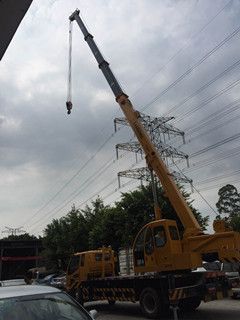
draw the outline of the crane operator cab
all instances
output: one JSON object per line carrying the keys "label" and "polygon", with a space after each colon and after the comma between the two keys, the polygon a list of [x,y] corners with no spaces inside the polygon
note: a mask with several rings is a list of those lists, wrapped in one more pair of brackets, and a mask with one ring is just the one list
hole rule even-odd
{"label": "crane operator cab", "polygon": [[182,241],[180,238],[176,222],[173,220],[164,219],[151,222],[145,225],[136,236],[133,247],[134,259],[134,267],[135,273],[154,272],[159,272],[173,270],[183,270],[196,268],[202,265],[202,261],[200,255],[194,252],[183,252],[182,245]]}

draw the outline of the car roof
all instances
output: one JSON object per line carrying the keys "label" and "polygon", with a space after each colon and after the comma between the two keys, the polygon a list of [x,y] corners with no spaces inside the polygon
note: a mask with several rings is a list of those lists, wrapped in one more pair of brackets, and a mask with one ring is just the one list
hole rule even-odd
{"label": "car roof", "polygon": [[62,291],[58,289],[53,287],[37,285],[22,285],[20,286],[14,286],[4,287],[0,287],[0,299],[8,298],[12,297],[16,297],[32,295],[41,294],[54,293],[58,293]]}

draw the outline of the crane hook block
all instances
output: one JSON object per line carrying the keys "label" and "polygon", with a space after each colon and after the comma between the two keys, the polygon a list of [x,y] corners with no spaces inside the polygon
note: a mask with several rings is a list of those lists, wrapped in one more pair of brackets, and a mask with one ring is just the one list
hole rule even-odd
{"label": "crane hook block", "polygon": [[71,114],[72,104],[72,102],[71,101],[67,101],[66,104],[66,105],[68,112],[66,113]]}

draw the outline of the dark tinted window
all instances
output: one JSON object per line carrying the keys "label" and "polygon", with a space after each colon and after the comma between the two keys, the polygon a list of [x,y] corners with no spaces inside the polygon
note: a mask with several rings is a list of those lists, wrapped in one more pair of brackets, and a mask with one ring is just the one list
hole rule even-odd
{"label": "dark tinted window", "polygon": [[68,269],[69,274],[70,273],[74,273],[72,272],[76,271],[79,266],[79,256],[72,256]]}
{"label": "dark tinted window", "polygon": [[110,253],[105,253],[104,255],[104,259],[105,261],[109,261],[111,257]]}
{"label": "dark tinted window", "polygon": [[16,320],[37,320],[42,319],[46,320],[50,319],[52,320],[56,319],[58,320],[62,319],[67,320],[91,320],[90,316],[78,305],[70,297],[63,293],[57,293],[51,294],[35,294],[30,296],[26,296],[11,298],[0,299],[0,319],[9,320],[7,319]]}
{"label": "dark tinted window", "polygon": [[154,228],[154,239],[156,247],[163,247],[165,245],[166,241],[166,236],[165,231],[163,226],[158,226]]}
{"label": "dark tinted window", "polygon": [[153,252],[153,238],[151,228],[148,228],[146,232],[145,241],[145,251],[147,255],[151,255]]}
{"label": "dark tinted window", "polygon": [[102,261],[102,254],[100,253],[96,253],[95,256],[95,260],[98,261]]}
{"label": "dark tinted window", "polygon": [[134,253],[134,257],[136,266],[143,266],[145,265],[144,254],[144,241],[145,229],[141,231],[141,232],[138,236],[135,244]]}
{"label": "dark tinted window", "polygon": [[177,228],[174,226],[169,226],[169,230],[171,239],[174,240],[179,240],[179,237]]}
{"label": "dark tinted window", "polygon": [[84,266],[85,260],[85,254],[82,254],[81,257],[81,266]]}

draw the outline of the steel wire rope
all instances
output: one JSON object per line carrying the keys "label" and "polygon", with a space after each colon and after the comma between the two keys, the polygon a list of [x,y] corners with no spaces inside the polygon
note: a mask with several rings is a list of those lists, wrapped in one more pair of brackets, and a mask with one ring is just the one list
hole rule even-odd
{"label": "steel wire rope", "polygon": [[[71,199],[63,206],[65,206],[73,200],[78,195],[79,195],[82,190],[86,188],[85,185],[86,183],[88,187],[88,185],[89,179],[91,183],[91,181],[93,178],[95,179],[104,172],[115,162],[112,156],[112,158],[103,164],[103,166],[102,166],[83,182],[80,187],[80,191],[79,192],[79,187],[67,197],[68,198],[64,200],[63,203],[65,202],[71,197]],[[42,215],[41,219],[46,217],[54,211],[56,211],[62,204],[62,203],[60,204],[59,204],[49,211],[43,216]],[[32,226],[36,223],[38,222],[34,222],[30,225]],[[99,171],[100,169],[100,173]],[[37,221],[39,221],[38,219]]]}
{"label": "steel wire rope", "polygon": [[203,91],[215,82],[220,79],[231,71],[238,67],[240,64],[240,59],[239,59],[223,71],[209,81],[184,99],[179,103],[172,107],[166,109],[168,110],[166,114],[164,115],[168,114],[169,115],[172,111],[176,111],[180,107],[197,95]]}
{"label": "steel wire rope", "polygon": [[[211,55],[219,49],[220,49],[222,45],[223,45],[228,41],[240,31],[240,26],[239,28],[235,30],[222,41],[214,48],[209,52],[196,64],[191,68],[189,69],[185,72],[186,76],[188,74],[199,65],[204,61]],[[221,9],[219,13],[231,2],[229,0],[229,2],[226,6]],[[173,83],[176,83],[177,79],[176,81]],[[60,193],[62,190],[61,188]],[[218,15],[217,13],[216,17]],[[191,71],[189,70],[191,69]],[[172,85],[171,86],[172,88]],[[111,136],[112,138],[112,135]]]}
{"label": "steel wire rope", "polygon": [[134,96],[141,90],[141,89],[145,87],[146,84],[150,81],[159,73],[168,66],[168,64],[172,61],[183,51],[188,48],[191,44],[192,39],[196,37],[198,35],[221,14],[230,4],[233,1],[231,0],[225,5],[211,18],[208,21],[202,28],[191,36],[187,41],[186,45],[185,45],[178,50],[175,54],[168,59],[167,63],[161,66],[160,69],[144,81],[144,83],[131,95]]}
{"label": "steel wire rope", "polygon": [[224,126],[237,120],[240,118],[240,115],[236,116],[226,120],[226,121],[213,127],[214,128],[211,128],[206,131],[195,136],[191,138],[189,143],[190,143],[195,140],[198,139],[204,135],[209,134],[211,132],[223,127]]}
{"label": "steel wire rope", "polygon": [[[203,192],[211,190],[218,188],[219,189],[222,185],[223,187],[223,183],[217,183],[219,184],[215,184],[215,185],[203,188],[200,188],[200,191]],[[237,185],[240,181],[239,178],[237,179],[229,180],[228,183],[232,183],[230,184],[237,183]]]}
{"label": "steel wire rope", "polygon": [[[209,115],[199,122],[199,121],[193,126],[186,129],[184,131],[189,133],[191,134],[196,132],[208,125],[211,124],[212,121],[220,120],[226,116],[239,109],[240,105],[240,104],[235,105],[236,101],[235,101],[231,103],[227,105],[226,105],[221,109]],[[238,100],[239,103],[240,101],[240,99],[236,99]]]}
{"label": "steel wire rope", "polygon": [[[47,218],[48,218],[52,217],[51,218],[57,213],[62,210],[66,205],[63,205],[58,211],[58,212],[56,212],[48,216]],[[32,226],[37,224],[39,228],[39,226],[38,223],[43,221],[43,218],[42,218],[38,220],[32,225]],[[115,179],[113,179],[104,187],[107,187],[114,183],[115,181]],[[31,230],[36,230],[37,227],[36,226]]]}
{"label": "steel wire rope", "polygon": [[[131,179],[131,180],[123,184],[122,183],[121,189],[122,189],[133,184],[139,182],[135,179]],[[116,204],[117,200],[122,198],[122,194],[120,195],[119,195],[109,203],[106,204],[109,205]],[[105,200],[117,192],[118,191],[114,191],[106,195],[106,196],[102,199]]]}
{"label": "steel wire rope", "polygon": [[226,37],[212,49],[199,60],[191,67],[188,69],[182,74],[174,81],[159,94],[148,103],[143,106],[142,106],[140,110],[142,111],[146,109],[158,100],[166,93],[190,74],[205,61],[216,52],[224,45],[240,32],[240,25],[238,28],[234,29],[235,30]]}
{"label": "steel wire rope", "polygon": [[[81,184],[81,188],[79,192],[79,186],[75,191],[70,194],[70,197],[73,196],[62,208],[63,208],[79,195],[82,191],[83,190],[83,186],[87,183],[87,187],[88,186],[92,183],[112,165],[118,161],[116,160],[122,159],[127,153],[127,151],[126,151],[117,158],[119,159],[115,159],[115,157],[112,157],[108,160],[98,169],[89,177]],[[45,214],[43,217],[47,217],[48,215],[54,211],[60,206],[63,204],[61,202],[61,204],[56,206]],[[68,198],[63,201],[64,202],[65,202],[69,199],[69,195]],[[131,142],[134,137],[134,136],[130,139]],[[33,225],[37,222],[35,222],[31,224]],[[85,185],[84,190],[86,187]],[[103,167],[107,166],[106,167],[106,168]],[[101,170],[100,172],[98,171]],[[37,220],[38,221],[41,219]],[[89,181],[90,179],[90,183]]]}
{"label": "steel wire rope", "polygon": [[204,167],[212,165],[220,161],[225,160],[231,157],[234,157],[240,154],[240,147],[236,147],[229,151],[228,150],[224,152],[216,154],[214,157],[212,157],[193,163],[192,167],[188,168],[183,168],[183,171],[187,171],[185,172],[190,173],[193,171],[198,170]]}
{"label": "steel wire rope", "polygon": [[[88,199],[83,203],[85,203],[89,201],[91,199],[97,194],[103,190],[105,189],[105,187],[99,191],[94,195]],[[62,206],[60,210],[58,210],[58,212],[64,208],[67,204],[71,202],[73,199],[71,199],[67,202],[68,203],[63,206],[63,208]],[[42,220],[42,218],[46,217],[45,216],[43,217],[39,220],[37,222],[33,223],[33,225],[36,224]],[[111,161],[109,165],[113,164],[112,163],[112,161]],[[80,193],[79,191],[76,196]],[[231,139],[232,141],[232,137],[230,137]],[[175,165],[177,164],[175,163],[174,163]],[[113,180],[116,181],[116,179]],[[236,137],[235,136],[235,138],[236,138]],[[228,137],[228,139],[229,139],[229,138]],[[225,143],[225,142],[224,141],[224,143]],[[115,159],[115,161],[116,161],[116,160]],[[104,164],[104,166],[105,166],[105,165]],[[106,168],[105,167],[105,169],[106,169]],[[105,171],[105,170],[104,169],[104,171]],[[90,180],[90,182],[91,182],[91,181]],[[108,186],[108,185],[107,184],[107,186]],[[80,191],[81,191],[81,190],[80,189]],[[74,198],[75,198],[75,197],[74,196]],[[56,209],[56,208],[55,207],[55,209]],[[51,212],[52,212],[52,211],[51,210]],[[49,213],[48,214],[49,216]]]}
{"label": "steel wire rope", "polygon": [[[75,208],[78,210],[85,204],[91,200],[95,197],[99,195],[99,193],[100,193],[106,189],[111,185],[117,181],[117,178],[114,178],[106,185],[99,190],[93,195],[83,202],[77,207]],[[111,194],[106,195],[108,196],[103,197],[103,200],[113,194],[117,192],[121,189],[125,188],[128,184],[129,183],[124,183],[120,188],[114,189],[115,190],[111,192]],[[36,226],[32,229],[32,233],[35,230],[39,227],[39,224],[36,228]],[[39,219],[38,223],[41,222]],[[62,210],[63,206],[60,210]]]}
{"label": "steel wire rope", "polygon": [[[192,134],[197,132],[208,125],[208,124],[212,124],[213,121],[220,120],[231,113],[239,109],[240,104],[234,105],[238,102],[240,102],[239,98],[224,106],[218,111],[214,112],[203,119],[200,122],[198,121],[193,125],[187,128],[183,129],[186,138],[187,134]],[[172,142],[176,143],[179,139],[181,137],[176,136],[168,140],[168,142],[172,144]],[[194,138],[190,138],[190,142],[185,142],[185,143],[180,145],[179,147],[183,146],[182,145],[190,143],[195,137]]]}
{"label": "steel wire rope", "polygon": [[[122,129],[122,127],[121,126],[118,130],[110,135],[97,150],[84,164],[60,189],[56,194],[52,197],[29,218],[23,223],[25,224],[30,220],[32,220],[40,212],[44,209],[72,182],[75,178],[96,156],[102,149],[112,138],[116,133]],[[72,62],[72,35],[73,31],[72,24],[70,21],[69,30],[69,49],[68,70],[68,77],[67,98],[69,102],[71,99],[72,93],[72,74],[71,70]],[[101,132],[105,130],[104,126],[101,131]]]}
{"label": "steel wire rope", "polygon": [[[188,44],[184,46],[179,50],[168,60],[167,64],[163,65],[156,73],[144,82],[144,84],[148,82],[158,73],[168,65],[180,52],[190,46],[190,42],[195,36],[199,34],[220,14],[224,9],[228,7],[232,1],[233,0],[231,0],[219,10],[204,26],[191,37],[190,38],[188,41],[189,44]],[[131,95],[132,97],[136,95],[136,93],[144,86],[142,85],[141,87],[136,90],[138,91],[136,91]],[[115,115],[117,115],[117,112],[115,112]],[[86,22],[83,19],[84,23]],[[227,41],[230,40],[229,38]]]}
{"label": "steel wire rope", "polygon": [[[190,144],[193,141],[200,138],[201,137],[224,126],[237,120],[240,118],[240,114],[229,119],[227,119],[223,122],[219,124],[217,124],[213,127],[195,136],[189,138],[189,140],[185,140],[185,142],[179,146],[179,148],[184,145]],[[199,131],[209,124],[208,122],[207,124],[199,128],[191,133],[192,134],[197,132],[198,131]],[[239,109],[239,105],[238,108],[232,111],[237,111],[235,110]],[[225,114],[228,115],[230,114]]]}
{"label": "steel wire rope", "polygon": [[187,110],[186,112],[181,114],[181,116],[176,119],[174,119],[175,124],[176,123],[185,119],[187,115],[188,116],[191,115],[200,109],[205,106],[209,103],[213,101],[219,97],[233,88],[240,84],[240,78],[236,80],[235,80],[224,88],[219,91],[219,92],[208,98],[192,109]]}
{"label": "steel wire rope", "polygon": [[[49,214],[50,212],[46,213],[48,214],[44,216],[31,225],[30,230],[34,225],[38,225],[44,218],[45,221],[45,218],[53,217],[54,215],[58,213],[69,204],[72,200],[72,199],[70,200],[56,211],[51,214]],[[76,209],[80,209],[83,205],[92,199],[101,192],[105,190],[107,188],[112,184],[116,182],[117,180],[117,178],[114,178],[106,185],[93,195],[86,200],[78,207],[76,207]],[[132,168],[138,164],[140,163],[138,162],[130,166],[130,168]],[[122,187],[119,188],[115,189],[114,193],[115,192],[119,191]],[[121,155],[123,157],[126,153],[125,151],[125,153]],[[32,229],[35,230],[36,230],[37,227],[36,227]],[[94,177],[94,182],[96,178],[97,177]],[[103,173],[99,173],[100,176]],[[76,197],[78,195],[77,193]],[[116,159],[115,162],[117,161]],[[78,193],[80,193],[79,191]],[[55,207],[54,209],[56,209]]]}
{"label": "steel wire rope", "polygon": [[115,134],[116,133],[112,133],[99,147],[85,162],[72,176],[54,195],[41,207],[29,218],[25,221],[23,225],[27,224],[27,222],[28,222],[34,218],[51,203],[67,186],[81,173],[83,169],[85,169],[88,165],[96,156],[105,146],[112,138]]}
{"label": "steel wire rope", "polygon": [[211,145],[201,149],[199,151],[195,152],[190,155],[191,158],[198,156],[211,150],[223,145],[227,143],[235,140],[239,138],[240,138],[240,133],[238,133],[231,136],[217,142]]}
{"label": "steel wire rope", "polygon": [[[96,192],[93,196],[90,197],[78,206],[77,209],[79,209],[86,203],[95,197],[95,196],[100,195],[98,194],[107,188],[105,188],[103,187],[100,191]],[[133,164],[129,167],[129,170],[133,168],[141,162],[142,160],[141,161]],[[117,187],[114,191],[114,192],[118,192],[122,187],[118,188]],[[117,178],[118,180],[117,176],[115,179],[114,177],[114,181],[117,182]]]}
{"label": "steel wire rope", "polygon": [[200,180],[201,181],[196,181],[196,183],[200,185],[205,184],[207,184],[214,181],[218,181],[219,180],[228,178],[234,175],[240,174],[240,169],[233,171],[228,172],[230,173],[220,175],[218,176],[213,176],[206,179]]}
{"label": "steel wire rope", "polygon": [[[47,203],[43,206],[31,217],[29,218],[31,219],[34,217],[48,205],[51,201],[55,199],[58,194],[77,176],[82,170],[83,168],[82,169],[80,168],[76,174],[57,192]],[[203,26],[200,30],[200,31],[195,34],[194,35],[193,37],[197,34],[204,30],[224,9],[230,4],[231,0],[212,18],[205,26]],[[179,52],[189,46],[184,46],[186,47],[181,48],[174,56],[170,58],[169,62],[174,59],[177,55]],[[72,88],[70,86],[69,89],[68,95],[69,97],[71,93],[70,89]],[[72,73],[69,73],[69,77],[71,77],[71,74]],[[90,157],[90,161],[94,158]],[[69,50],[73,49],[70,46]],[[70,79],[69,81],[71,85],[71,78]],[[72,29],[71,31],[71,37],[72,35]],[[233,37],[235,34],[231,36]],[[227,41],[231,39],[229,37],[229,39]],[[112,136],[113,135],[109,136],[112,137]],[[105,143],[102,144],[105,145]],[[70,69],[70,64],[69,67]],[[29,219],[28,220],[29,222]]]}
{"label": "steel wire rope", "polygon": [[[124,154],[120,155],[118,159],[117,159],[113,159],[113,157],[108,161],[104,163],[102,167],[96,171],[81,184],[81,187],[79,191],[79,188],[70,194],[67,199],[64,200],[63,203],[59,204],[49,211],[43,216],[36,221],[31,224],[31,227],[41,221],[43,219],[47,219],[45,218],[51,217],[58,213],[70,203],[84,190],[90,185],[94,182],[95,182],[97,178],[99,178],[102,174],[106,172],[108,168],[112,166],[115,162],[116,164],[117,160],[123,158],[126,153],[126,151]],[[68,198],[71,197],[70,199]]]}
{"label": "steel wire rope", "polygon": [[[193,189],[197,192],[202,199],[209,207],[216,215],[217,213],[216,211],[212,206],[203,196],[200,192],[194,185],[193,183],[191,184]],[[186,177],[184,178],[187,178],[180,168],[179,168],[177,164],[174,163],[174,164],[178,170],[180,172],[181,172],[182,175]]]}
{"label": "steel wire rope", "polygon": [[[234,105],[236,101],[224,106],[220,111],[217,111],[211,114],[207,117],[203,119],[199,122],[199,121],[192,126],[182,130],[185,132],[185,137],[190,134],[191,135],[201,130],[210,124],[212,125],[212,122],[218,120],[218,121],[225,117],[230,115],[232,112],[236,111],[240,108],[240,104]],[[179,147],[180,147],[185,144],[191,143],[196,137],[196,136],[192,138],[190,137],[188,142],[187,143],[185,139],[185,143],[180,145]],[[173,137],[173,138],[168,141],[176,143],[179,139],[179,137]],[[223,123],[219,125],[224,125],[228,123],[231,119],[226,119],[224,123]],[[198,137],[207,133],[210,129],[209,130],[202,133],[197,136]],[[231,121],[233,121],[239,118],[239,116],[237,116]],[[216,125],[215,125],[214,129],[218,126]],[[236,100],[240,101],[240,98]],[[229,110],[225,109],[229,107]]]}

